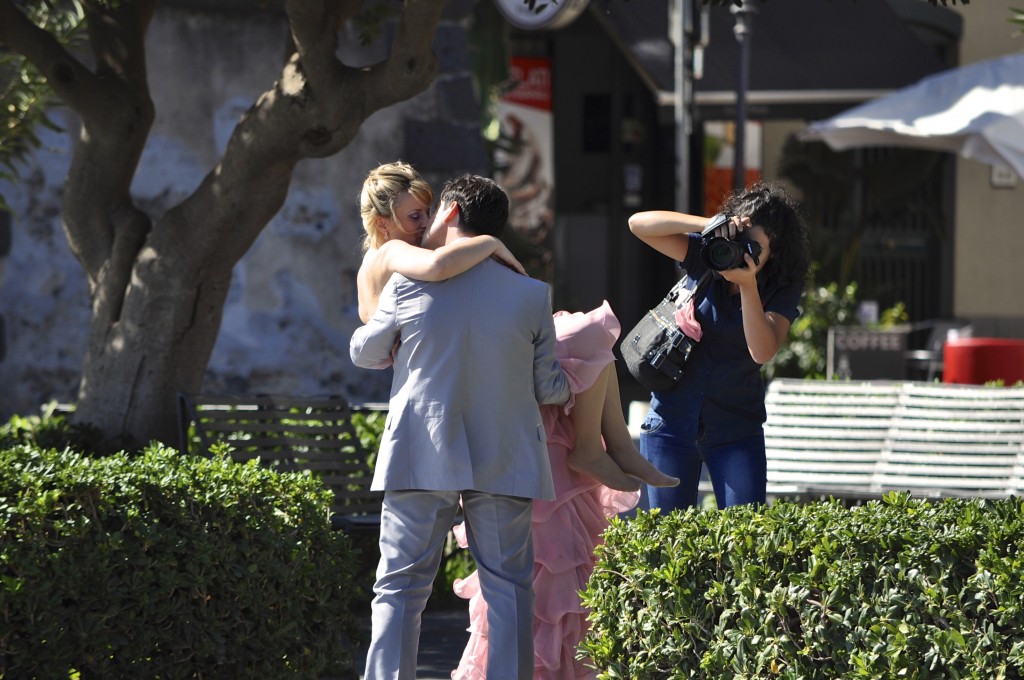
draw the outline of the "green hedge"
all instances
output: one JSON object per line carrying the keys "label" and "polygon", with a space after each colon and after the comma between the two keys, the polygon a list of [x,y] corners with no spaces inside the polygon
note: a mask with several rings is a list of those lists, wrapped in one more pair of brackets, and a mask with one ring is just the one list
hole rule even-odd
{"label": "green hedge", "polygon": [[635,520],[613,522],[583,600],[591,610],[592,628],[582,646],[606,678],[1021,678],[1024,674],[1024,501],[947,500],[936,504],[892,493],[882,500],[849,509],[836,501],[805,504],[778,502],[766,508],[738,507],[723,511],[692,510],[662,515],[641,512]]}
{"label": "green hedge", "polygon": [[318,677],[350,671],[353,640],[359,635],[352,608],[364,606],[352,582],[353,558],[348,537],[329,528],[328,493],[307,475],[274,473],[253,463],[240,466],[222,456],[208,459],[181,456],[176,450],[153,446],[132,457],[124,454],[100,458],[20,446],[0,451],[0,677],[14,678],[212,678]]}
{"label": "green hedge", "polygon": [[33,416],[13,415],[7,423],[0,424],[0,450],[26,445],[41,449],[62,449],[69,448],[80,453],[88,453],[96,448],[102,438],[101,433],[95,427],[86,424],[68,423],[66,413],[58,412],[58,405],[55,401],[42,406],[42,414]]}

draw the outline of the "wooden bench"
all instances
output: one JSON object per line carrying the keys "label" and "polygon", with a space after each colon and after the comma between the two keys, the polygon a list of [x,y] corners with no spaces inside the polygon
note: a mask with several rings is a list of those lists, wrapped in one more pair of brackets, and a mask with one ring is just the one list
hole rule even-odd
{"label": "wooden bench", "polygon": [[765,397],[769,417],[765,427],[770,495],[808,498],[832,496],[850,499],[873,498],[894,490],[926,497],[1004,497],[1021,493],[1024,465],[1024,388],[1003,388],[916,382],[849,382],[786,380],[773,380]]}
{"label": "wooden bench", "polygon": [[216,443],[230,444],[232,459],[241,462],[255,459],[276,470],[306,472],[317,475],[334,495],[331,511],[332,525],[347,531],[378,530],[383,493],[370,491],[372,463],[353,426],[352,415],[356,412],[371,412],[386,409],[386,405],[354,407],[340,397],[304,398],[266,395],[231,397],[178,394],[180,451],[210,455],[210,448]]}

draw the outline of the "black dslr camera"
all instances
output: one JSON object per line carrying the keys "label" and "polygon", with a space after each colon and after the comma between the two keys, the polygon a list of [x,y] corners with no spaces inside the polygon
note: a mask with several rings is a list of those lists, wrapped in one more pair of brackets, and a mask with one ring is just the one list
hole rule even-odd
{"label": "black dslr camera", "polygon": [[729,216],[719,214],[714,216],[701,234],[700,255],[702,261],[710,270],[721,271],[744,266],[744,254],[750,254],[756,265],[762,250],[759,243],[741,234],[740,240],[733,240],[723,237],[714,235],[714,231],[729,222]]}

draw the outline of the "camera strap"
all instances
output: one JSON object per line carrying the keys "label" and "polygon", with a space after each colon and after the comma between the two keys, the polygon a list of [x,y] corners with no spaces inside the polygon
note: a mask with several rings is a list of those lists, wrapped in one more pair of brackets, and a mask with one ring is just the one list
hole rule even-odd
{"label": "camera strap", "polygon": [[709,222],[701,232],[702,237],[706,236],[720,227],[729,223],[730,219],[730,216],[722,213],[718,213],[709,219]]}
{"label": "camera strap", "polygon": [[690,289],[685,286],[685,279],[681,279],[675,284],[667,297],[675,304],[676,308],[680,307],[691,299],[696,298],[699,293],[704,289],[715,272],[709,269],[698,279],[693,289]]}

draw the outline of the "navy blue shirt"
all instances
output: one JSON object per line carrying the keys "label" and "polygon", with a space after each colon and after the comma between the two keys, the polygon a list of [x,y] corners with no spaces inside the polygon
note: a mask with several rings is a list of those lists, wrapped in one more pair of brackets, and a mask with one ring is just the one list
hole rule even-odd
{"label": "navy blue shirt", "polygon": [[[729,282],[713,274],[708,284],[698,296],[695,317],[702,327],[702,339],[693,349],[680,382],[669,391],[653,393],[651,407],[663,420],[673,423],[673,428],[688,439],[702,437],[704,445],[721,445],[763,433],[762,426],[766,418],[764,402],[765,387],[761,375],[761,366],[751,358],[743,330],[740,294],[731,292]],[[780,285],[763,279],[763,270],[758,278],[758,288],[765,312],[776,312],[792,322],[799,314],[798,307],[803,290],[800,283]],[[700,260],[700,235],[692,233],[687,254],[682,263],[691,290],[707,268]]]}

